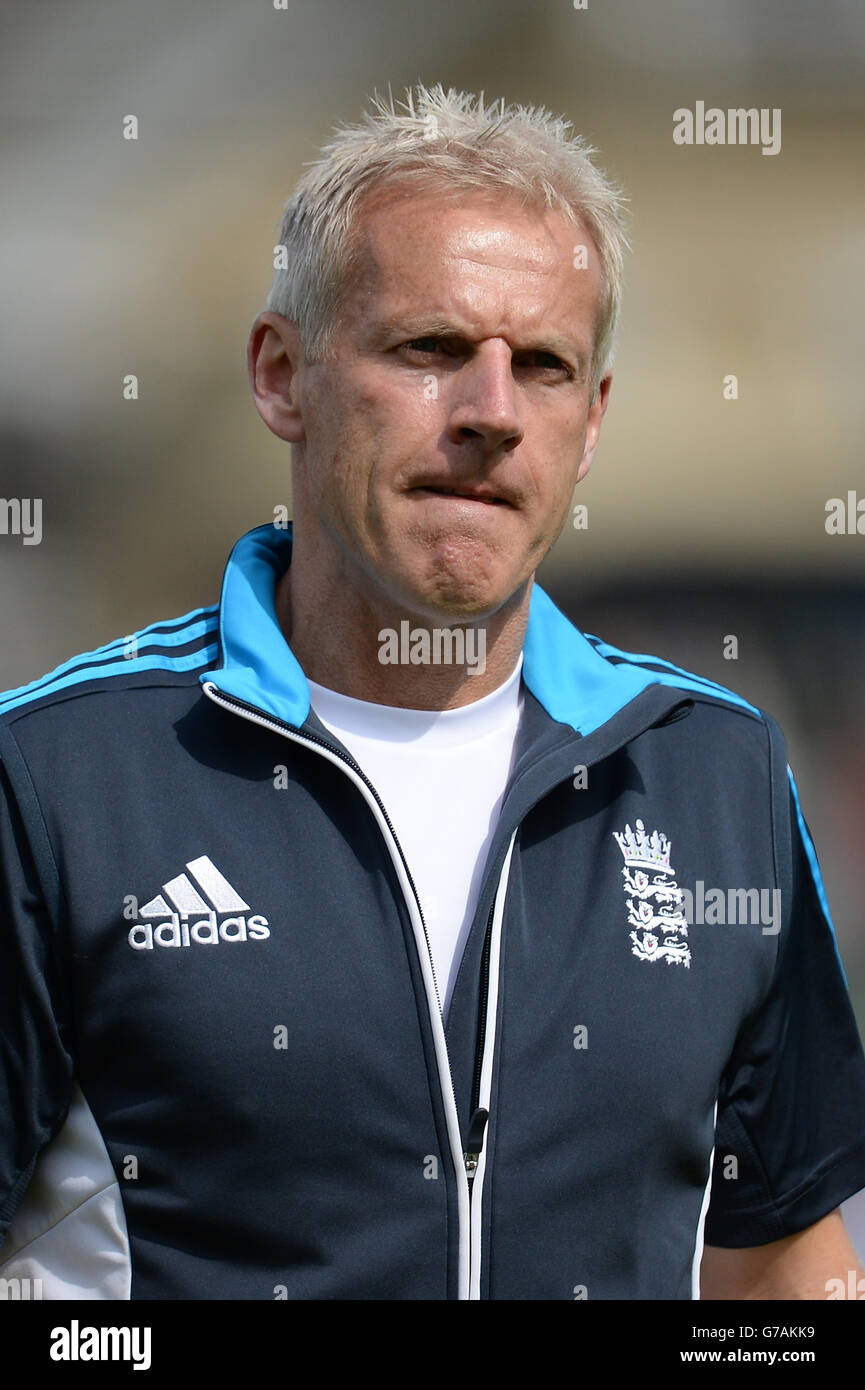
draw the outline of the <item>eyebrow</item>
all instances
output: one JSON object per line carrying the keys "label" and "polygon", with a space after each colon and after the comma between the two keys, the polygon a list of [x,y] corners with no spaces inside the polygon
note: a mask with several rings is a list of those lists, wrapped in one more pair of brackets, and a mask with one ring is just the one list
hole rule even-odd
{"label": "eyebrow", "polygon": [[377,327],[384,333],[400,336],[406,335],[410,337],[431,336],[444,336],[448,335],[465,336],[461,329],[456,328],[452,322],[442,319],[429,318],[424,316],[412,317],[406,316],[387,319],[380,322]]}

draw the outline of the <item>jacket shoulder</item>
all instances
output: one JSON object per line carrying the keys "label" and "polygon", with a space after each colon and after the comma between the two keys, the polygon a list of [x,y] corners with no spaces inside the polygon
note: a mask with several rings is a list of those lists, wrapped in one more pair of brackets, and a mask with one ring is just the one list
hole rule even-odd
{"label": "jacket shoulder", "polygon": [[219,646],[219,609],[214,605],[193,610],[179,617],[158,622],[71,658],[48,673],[23,686],[0,693],[0,719],[7,724],[67,700],[117,690],[169,684],[194,684],[200,672],[215,664]]}
{"label": "jacket shoulder", "polygon": [[708,678],[680,667],[657,655],[625,651],[592,634],[584,633],[584,637],[598,655],[613,668],[625,669],[642,678],[646,685],[661,684],[687,691],[693,699],[709,704],[719,705],[745,717],[775,726],[771,716],[731,689]]}

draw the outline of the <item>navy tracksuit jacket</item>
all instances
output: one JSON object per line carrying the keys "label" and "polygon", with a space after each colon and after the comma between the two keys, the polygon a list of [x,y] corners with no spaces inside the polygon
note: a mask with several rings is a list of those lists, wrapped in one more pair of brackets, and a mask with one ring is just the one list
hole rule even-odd
{"label": "navy tracksuit jacket", "polygon": [[[735,694],[653,657],[627,655],[579,632],[535,586],[524,652],[525,707],[517,754],[445,1027],[412,875],[373,785],[310,710],[308,685],[274,618],[273,585],[290,559],[291,531],[264,525],[240,540],[228,564],[220,603],[73,659],[47,677],[0,698],[0,1123],[0,1231],[10,1225],[0,1273],[76,1276],[101,1296],[170,1299],[686,1299],[697,1296],[701,1245],[755,1246],[803,1229],[865,1185],[865,1066],[810,840],[775,723]],[[82,1192],[114,1203],[113,1235],[78,1251],[73,1238],[84,1208],[57,1221],[51,1163],[86,1131],[102,1156]]]}

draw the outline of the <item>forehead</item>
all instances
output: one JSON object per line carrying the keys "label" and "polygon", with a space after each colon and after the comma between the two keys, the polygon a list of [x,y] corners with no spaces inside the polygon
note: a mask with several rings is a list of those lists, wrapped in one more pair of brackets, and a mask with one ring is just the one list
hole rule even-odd
{"label": "forehead", "polygon": [[[359,213],[349,295],[366,316],[389,318],[423,311],[464,314],[468,320],[516,322],[533,329],[553,316],[561,328],[570,320],[593,323],[603,282],[596,247],[586,227],[560,210],[525,208],[514,195],[492,196],[473,190],[429,191],[391,190],[370,198]],[[587,265],[574,253],[581,244],[588,249]]]}

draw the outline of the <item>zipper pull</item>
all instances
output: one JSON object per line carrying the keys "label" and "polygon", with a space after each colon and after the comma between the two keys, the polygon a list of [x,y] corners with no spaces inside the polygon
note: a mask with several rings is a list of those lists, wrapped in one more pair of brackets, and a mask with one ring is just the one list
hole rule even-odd
{"label": "zipper pull", "polygon": [[466,1150],[463,1155],[468,1179],[470,1183],[474,1179],[483,1145],[485,1130],[488,1119],[488,1111],[479,1107],[473,1114],[466,1142]]}

